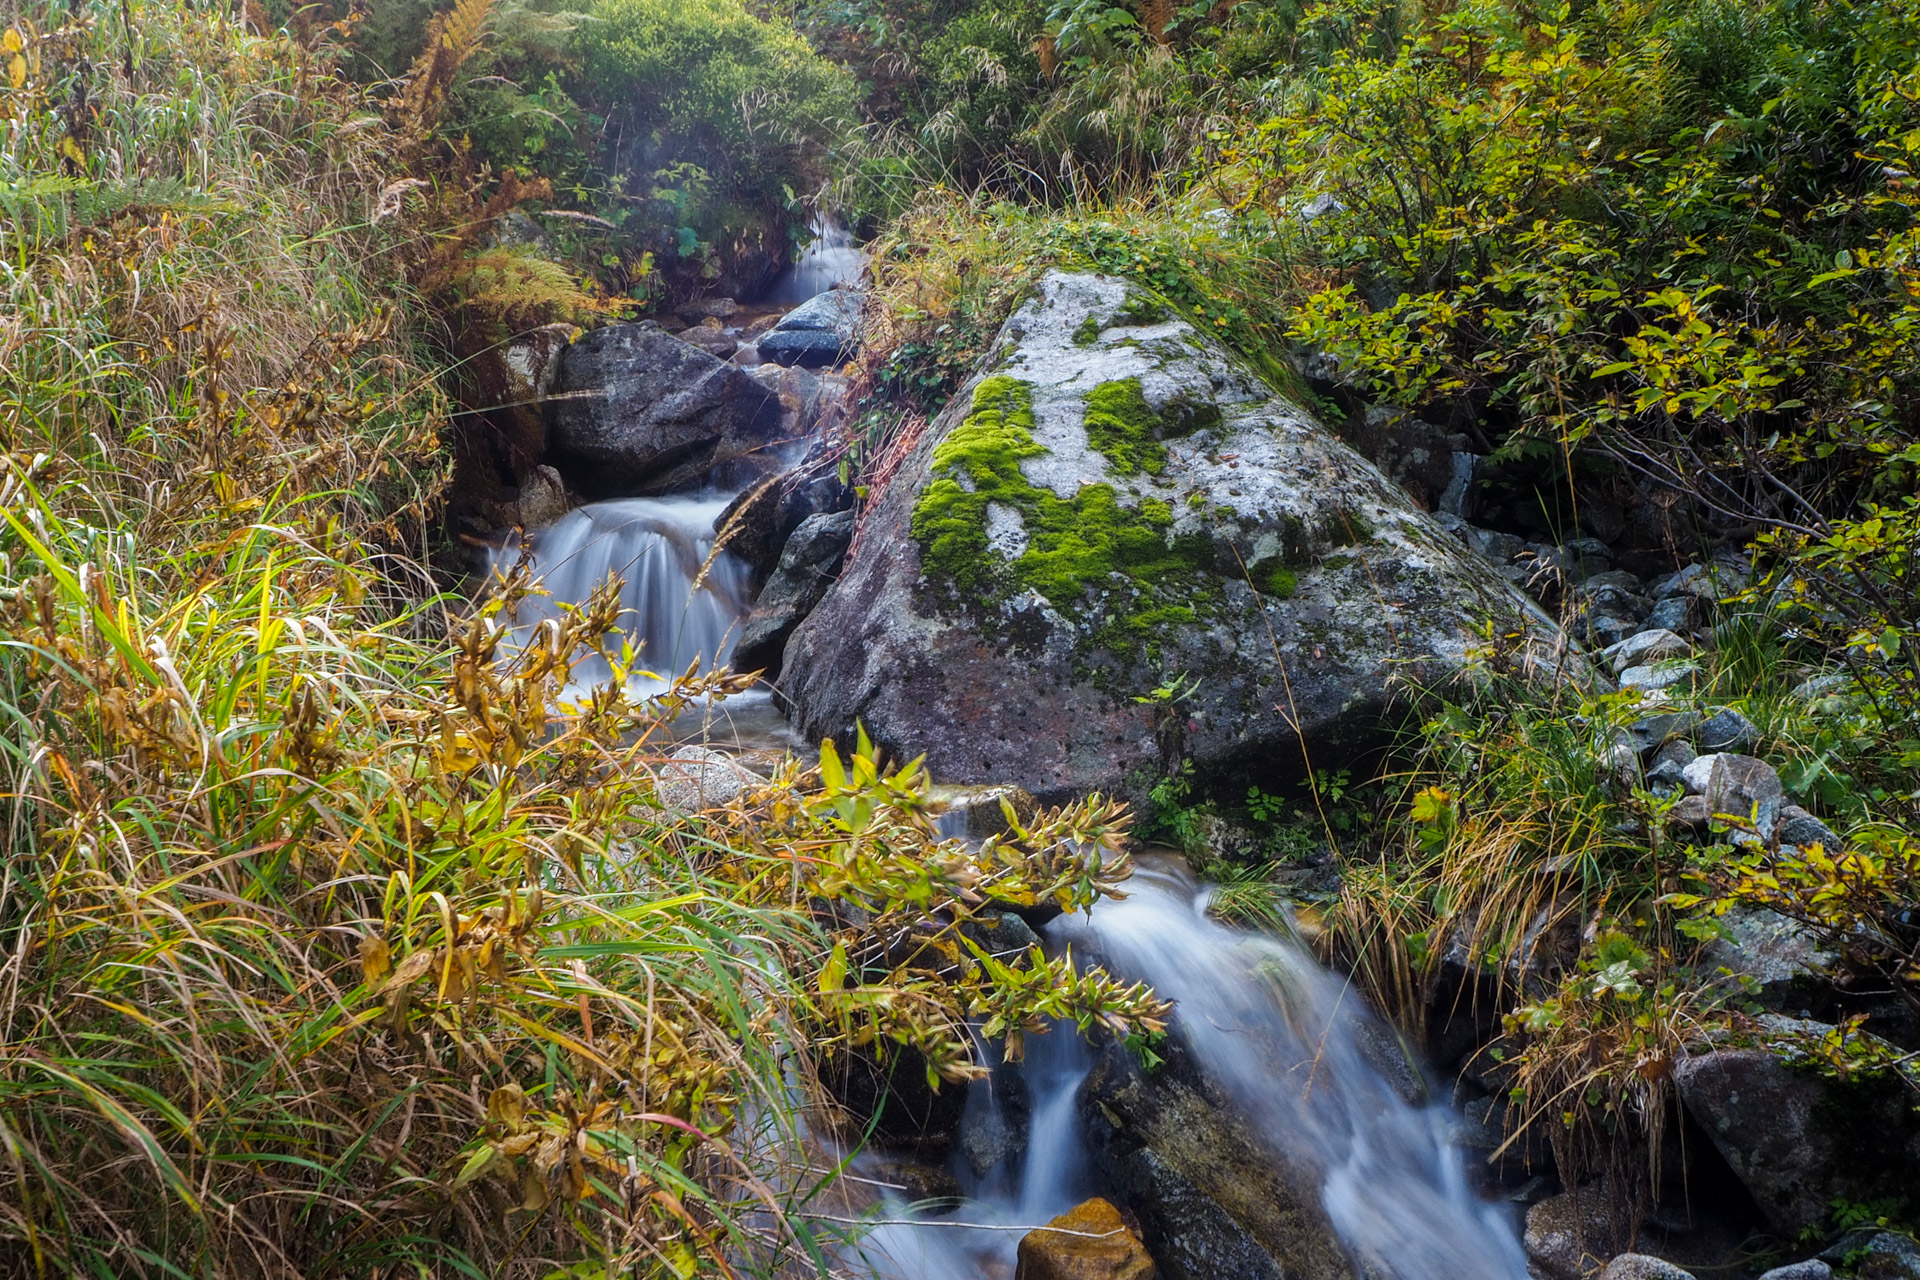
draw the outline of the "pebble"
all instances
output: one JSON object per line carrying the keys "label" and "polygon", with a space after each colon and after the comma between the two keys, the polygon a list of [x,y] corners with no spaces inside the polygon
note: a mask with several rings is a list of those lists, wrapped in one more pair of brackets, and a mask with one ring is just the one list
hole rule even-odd
{"label": "pebble", "polygon": [[1728,752],[1743,753],[1750,751],[1759,741],[1760,731],[1754,723],[1739,711],[1729,708],[1723,708],[1716,711],[1697,728],[1695,739],[1702,753]]}
{"label": "pebble", "polygon": [[1670,630],[1655,628],[1640,631],[1603,651],[1603,655],[1613,666],[1616,672],[1668,659],[1685,657],[1692,653],[1692,645],[1684,638]]}
{"label": "pebble", "polygon": [[1635,688],[1647,692],[1656,692],[1691,684],[1699,669],[1694,662],[1682,660],[1673,660],[1651,664],[1630,666],[1620,672],[1618,678],[1621,689]]}

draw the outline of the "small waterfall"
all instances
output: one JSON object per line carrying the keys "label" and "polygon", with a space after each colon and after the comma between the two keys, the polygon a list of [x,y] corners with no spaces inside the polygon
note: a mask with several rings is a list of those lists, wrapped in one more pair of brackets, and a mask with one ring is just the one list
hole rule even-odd
{"label": "small waterfall", "polygon": [[[558,604],[582,602],[611,574],[622,578],[623,627],[636,649],[638,666],[652,677],[635,677],[640,692],[656,692],[697,658],[703,670],[725,661],[739,622],[749,605],[750,574],[746,566],[726,550],[713,557],[714,523],[731,497],[622,498],[578,507],[530,538],[532,569],[549,594],[524,600],[512,622],[520,635],[559,613]],[[612,674],[605,661],[593,656],[575,668],[575,685],[582,688],[605,682]],[[505,571],[519,561],[519,547],[493,553],[489,571]]]}
{"label": "small waterfall", "polygon": [[831,218],[815,218],[811,226],[816,238],[807,246],[799,260],[785,272],[769,291],[764,300],[771,303],[800,304],[840,284],[851,284],[857,280],[864,266],[864,253],[854,246],[852,235],[848,229]]}
{"label": "small waterfall", "polygon": [[1145,980],[1176,1004],[1176,1019],[1202,1071],[1232,1099],[1268,1142],[1299,1166],[1319,1171],[1322,1205],[1348,1251],[1374,1275],[1400,1280],[1525,1280],[1528,1268],[1513,1226],[1502,1210],[1477,1198],[1467,1183],[1464,1161],[1451,1136],[1458,1119],[1447,1106],[1410,1104],[1382,1073],[1366,1046],[1386,1038],[1358,993],[1298,943],[1229,929],[1206,915],[1207,893],[1180,869],[1145,867],[1129,882],[1127,900],[1101,903],[1088,918],[1062,919],[1049,934],[1100,954],[1122,975]]}
{"label": "small waterfall", "polygon": [[[1514,1227],[1500,1208],[1477,1199],[1467,1183],[1464,1162],[1451,1137],[1457,1119],[1447,1107],[1406,1102],[1366,1050],[1385,1035],[1351,987],[1295,942],[1232,930],[1206,916],[1207,892],[1180,868],[1144,866],[1128,884],[1128,899],[1100,903],[1088,916],[1062,918],[1046,930],[1050,948],[1072,943],[1077,954],[1097,954],[1119,975],[1146,980],[1176,1002],[1175,1018],[1198,1066],[1274,1149],[1319,1178],[1322,1205],[1361,1273],[1378,1280],[1527,1280],[1527,1267]],[[876,1275],[892,1280],[968,1280],[1010,1272],[1019,1237],[1100,1190],[1087,1158],[1076,1099],[1092,1057],[1069,1024],[1027,1040],[1031,1126],[1017,1172],[998,1167],[977,1178],[961,1159],[954,1166],[970,1201],[951,1218],[904,1225],[905,1205],[888,1204],[889,1224],[867,1236],[862,1254]],[[976,1093],[969,1105],[996,1106],[991,1094]]]}

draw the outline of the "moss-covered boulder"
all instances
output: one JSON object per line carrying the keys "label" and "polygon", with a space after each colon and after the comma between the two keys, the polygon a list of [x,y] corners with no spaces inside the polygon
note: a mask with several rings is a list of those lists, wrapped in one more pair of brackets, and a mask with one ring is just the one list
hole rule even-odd
{"label": "moss-covered boulder", "polygon": [[1260,780],[1334,763],[1376,740],[1392,702],[1457,673],[1489,634],[1520,661],[1551,661],[1560,641],[1549,620],[1362,458],[1158,300],[1115,278],[1055,272],[1008,322],[980,374],[928,430],[916,453],[873,501],[842,579],[788,643],[782,684],[804,732],[844,737],[861,721],[877,742],[904,757],[926,753],[934,777],[953,782],[1019,781],[1046,799],[1093,791],[1136,796],[1185,758],[1215,781]]}

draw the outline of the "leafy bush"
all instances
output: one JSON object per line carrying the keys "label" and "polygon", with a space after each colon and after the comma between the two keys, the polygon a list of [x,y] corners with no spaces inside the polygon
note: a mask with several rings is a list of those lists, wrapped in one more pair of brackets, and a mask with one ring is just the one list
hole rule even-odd
{"label": "leafy bush", "polygon": [[656,257],[664,269],[682,258],[711,277],[741,258],[779,265],[786,260],[790,209],[823,180],[822,153],[853,115],[852,82],[844,71],[818,56],[790,26],[756,16],[737,0],[600,0],[578,30],[583,96],[599,104],[610,122],[603,162],[622,190],[622,199],[644,207]]}

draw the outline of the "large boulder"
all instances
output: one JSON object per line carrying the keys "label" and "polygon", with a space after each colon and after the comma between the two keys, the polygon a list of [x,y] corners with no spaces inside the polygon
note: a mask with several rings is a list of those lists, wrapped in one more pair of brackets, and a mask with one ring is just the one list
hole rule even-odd
{"label": "large boulder", "polygon": [[593,498],[661,493],[698,486],[716,471],[720,479],[744,479],[772,467],[768,447],[777,440],[781,417],[778,399],[743,370],[649,325],[628,324],[603,327],[576,341],[561,354],[548,398],[548,456],[573,488]]}
{"label": "large boulder", "polygon": [[[1909,1172],[1920,1167],[1920,1127],[1897,1086],[1884,1081],[1836,1082],[1788,1065],[1771,1049],[1728,1047],[1690,1057],[1676,1066],[1675,1080],[1681,1099],[1776,1231],[1790,1239],[1805,1229],[1825,1226],[1835,1198],[1865,1202],[1906,1191]],[[1821,1025],[1776,1019],[1774,1025],[1817,1035]]]}
{"label": "large boulder", "polygon": [[1382,715],[1402,692],[1435,685],[1463,667],[1491,619],[1504,662],[1539,665],[1563,642],[1550,620],[1487,563],[1441,529],[1379,471],[1159,302],[1110,277],[1053,272],[1004,328],[983,371],[941,416],[870,508],[860,545],[837,585],[790,641],[783,670],[798,722],[808,737],[851,735],[856,722],[902,759],[925,753],[933,776],[952,782],[1020,781],[1045,799],[1096,791],[1138,796],[1184,758],[1218,783],[1322,765],[1377,742]]}

